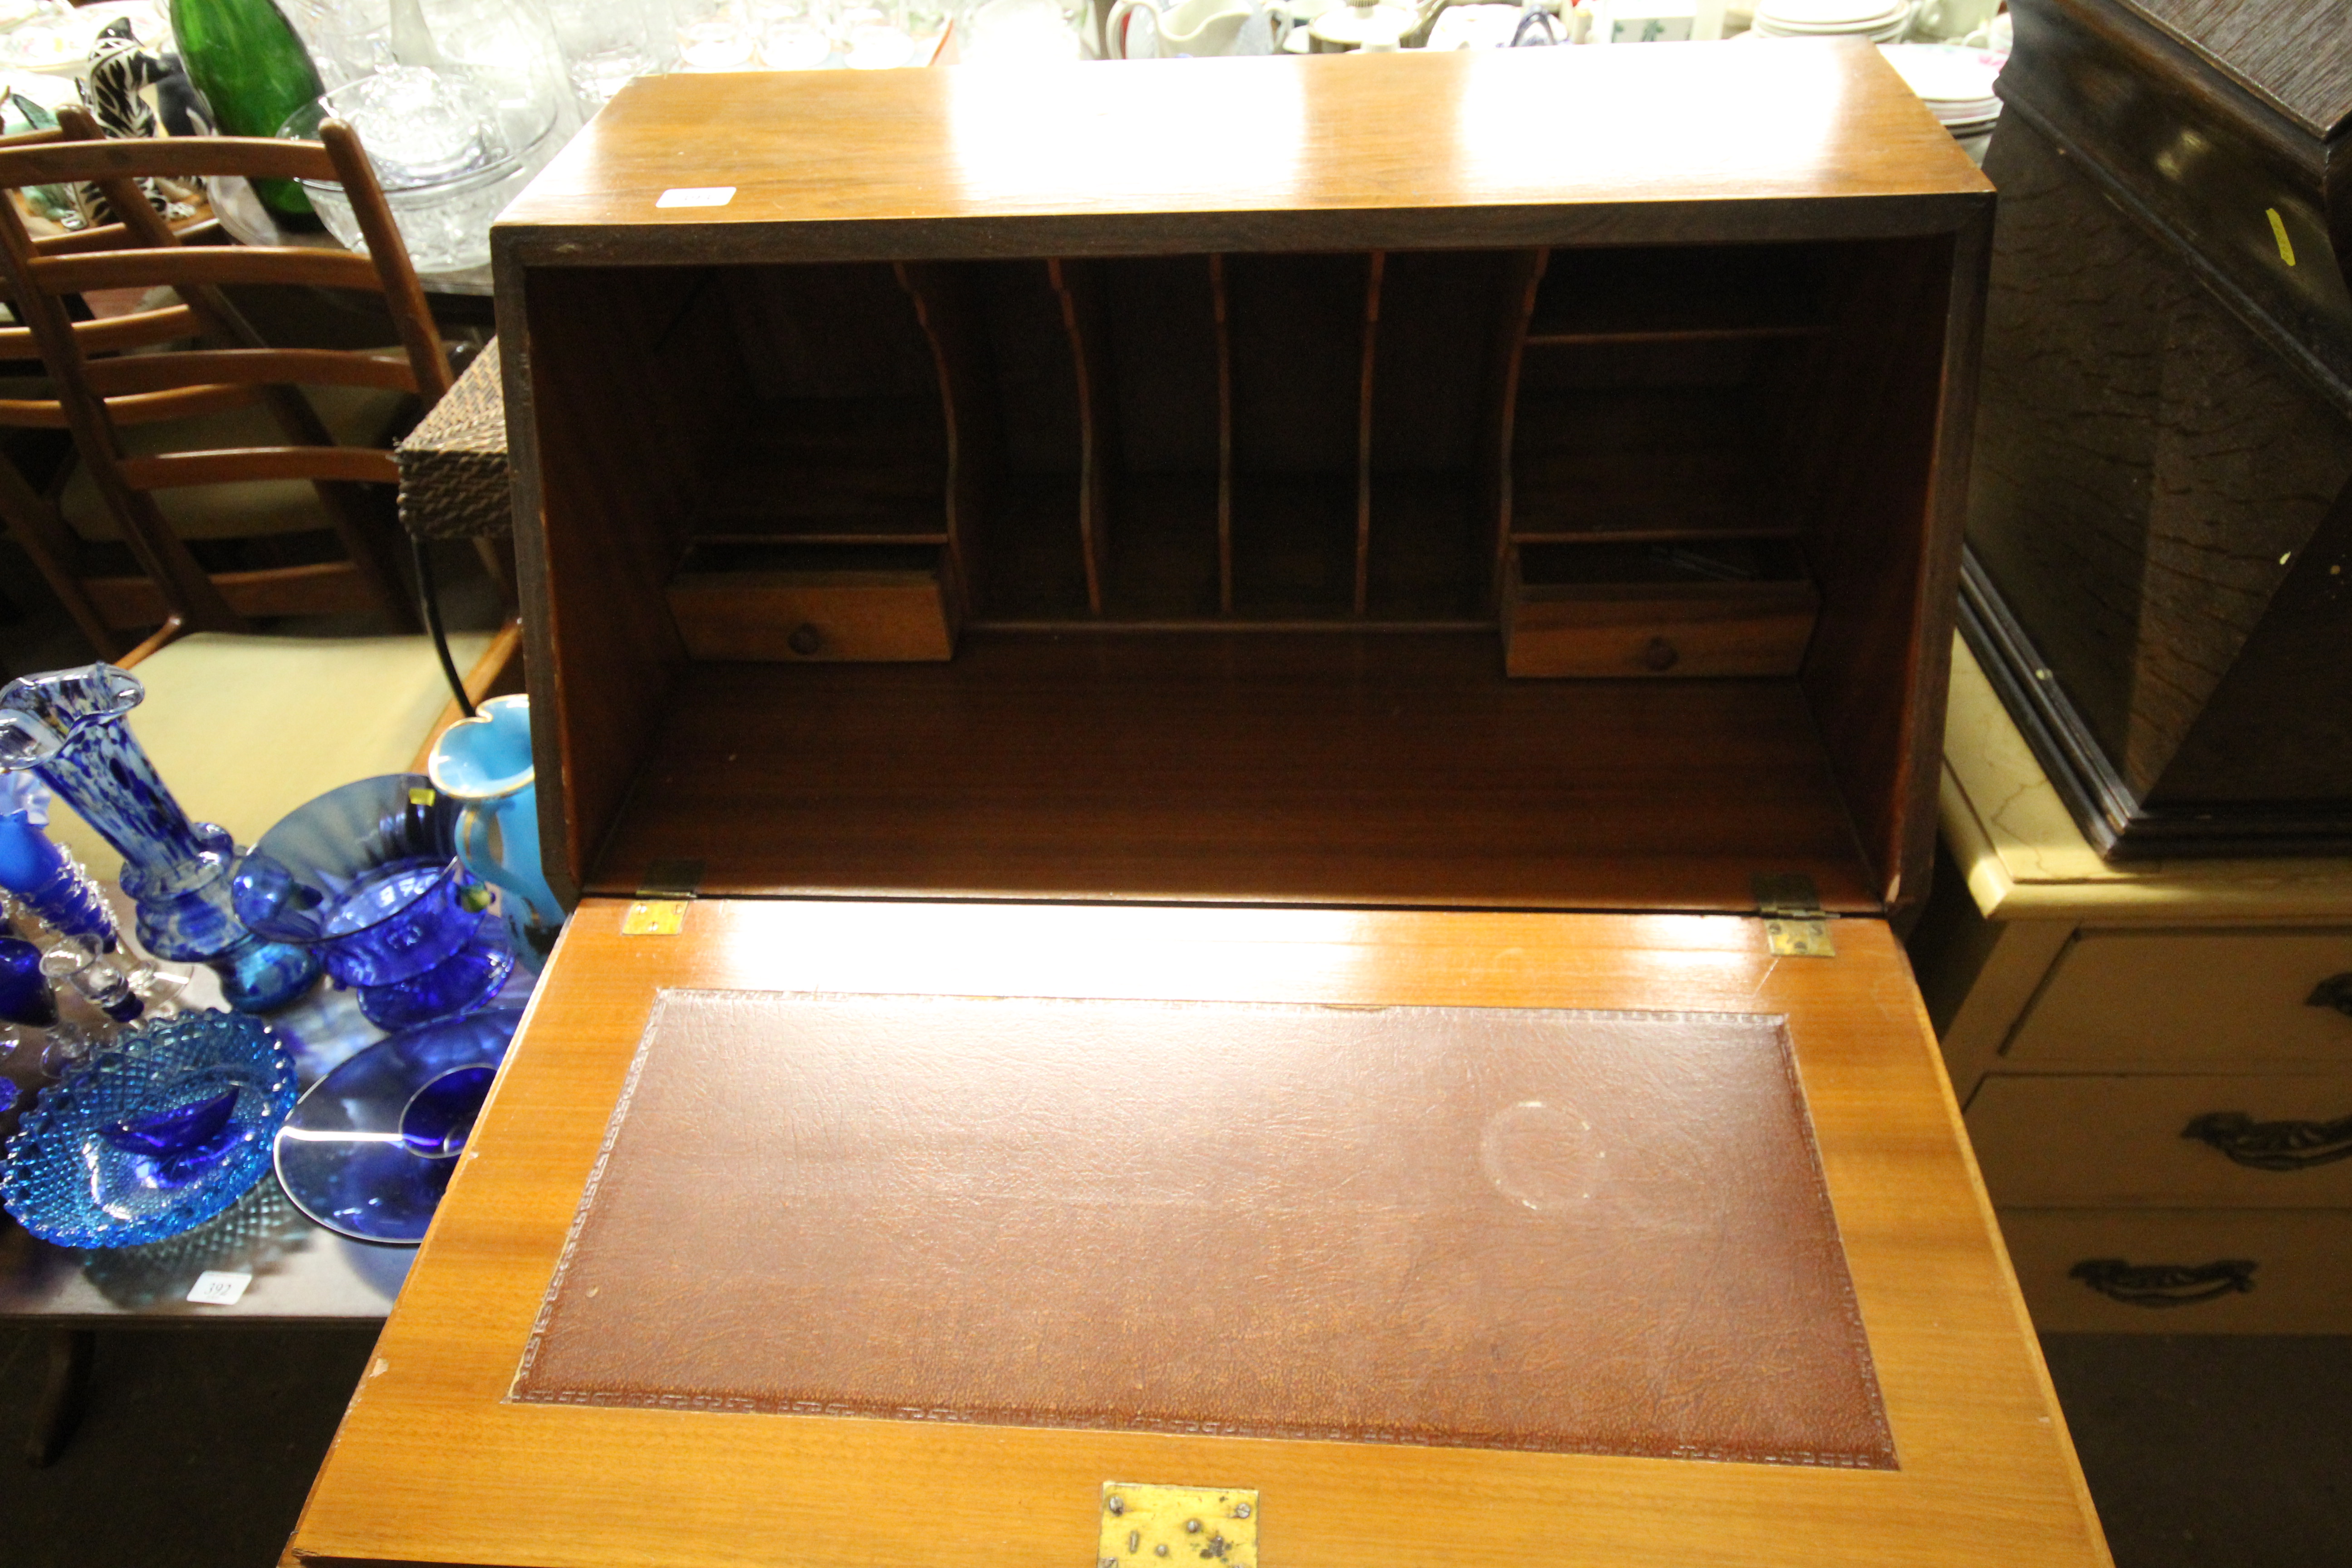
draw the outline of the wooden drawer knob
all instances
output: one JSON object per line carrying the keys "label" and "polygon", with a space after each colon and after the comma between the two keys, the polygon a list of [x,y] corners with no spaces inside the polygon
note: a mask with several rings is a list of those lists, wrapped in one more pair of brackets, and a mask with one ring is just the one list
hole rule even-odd
{"label": "wooden drawer knob", "polygon": [[822,631],[814,624],[803,623],[790,633],[787,638],[787,646],[794,653],[803,657],[812,657],[819,653],[826,644]]}
{"label": "wooden drawer knob", "polygon": [[1672,641],[1663,637],[1654,637],[1643,648],[1640,658],[1643,667],[1652,671],[1662,673],[1674,668],[1679,661],[1680,652]]}
{"label": "wooden drawer knob", "polygon": [[2136,1306],[2160,1308],[2200,1303],[2253,1290],[2256,1261],[2231,1258],[2200,1265],[2132,1265],[2120,1258],[2081,1260],[2069,1270],[2069,1277],[2083,1281],[2088,1288],[2118,1301]]}

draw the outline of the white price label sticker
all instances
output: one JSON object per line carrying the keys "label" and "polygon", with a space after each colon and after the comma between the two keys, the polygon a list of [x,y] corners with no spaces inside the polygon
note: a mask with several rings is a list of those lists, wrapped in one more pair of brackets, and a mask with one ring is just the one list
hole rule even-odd
{"label": "white price label sticker", "polygon": [[736,186],[719,187],[682,187],[667,189],[657,199],[655,205],[659,208],[698,207],[715,207],[729,205],[736,192]]}
{"label": "white price label sticker", "polygon": [[253,1277],[247,1272],[207,1271],[201,1273],[185,1298],[192,1303],[224,1306],[234,1305],[242,1299]]}

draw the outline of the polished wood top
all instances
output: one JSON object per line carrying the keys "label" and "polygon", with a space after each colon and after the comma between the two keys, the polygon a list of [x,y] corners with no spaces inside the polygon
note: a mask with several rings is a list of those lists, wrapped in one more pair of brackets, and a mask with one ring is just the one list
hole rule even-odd
{"label": "polished wood top", "polygon": [[[2147,18],[2294,120],[2301,128],[2316,137],[2333,137],[2352,125],[2352,16],[2339,0],[2118,0],[2122,7]],[[2098,0],[2067,0],[2076,8],[2091,13],[2105,8]]]}
{"label": "polished wood top", "polygon": [[[1758,921],[1748,918],[964,905],[724,900],[691,903],[677,935],[624,935],[624,901],[588,900],[569,926],[293,1537],[287,1562],[603,1565],[792,1563],[805,1568],[906,1568],[981,1563],[1031,1568],[1089,1562],[1106,1479],[1256,1487],[1263,1496],[1265,1562],[1276,1568],[1527,1568],[1529,1564],[1660,1568],[1737,1563],[1755,1568],[2096,1567],[2108,1558],[1901,949],[1877,920],[1838,921],[1835,958],[1774,959]],[[688,988],[1700,1011],[1784,1016],[1896,1453],[1886,1469],[529,1403],[509,1397],[525,1347],[658,991]],[[1133,1269],[1103,1284],[1106,1311],[1123,1289],[1181,1282],[1190,1265],[1139,1240]],[[1068,1248],[1081,1238],[1038,1235],[1029,1245]]]}
{"label": "polished wood top", "polygon": [[[499,254],[532,263],[1068,255],[1186,250],[1697,241],[1951,231],[1990,199],[1991,187],[1872,47],[1778,40],[1756,47],[1495,51],[1074,64],[1052,68],[671,76],[630,83],[544,172],[497,226]],[[732,186],[725,206],[658,206],[665,190]]]}
{"label": "polished wood top", "polygon": [[2185,919],[2263,921],[2352,920],[2352,858],[2289,857],[2261,859],[2152,858],[2111,865],[2086,840],[1968,647],[1955,637],[1939,814],[1943,833],[1979,910],[1988,919],[2086,920],[2160,923]]}

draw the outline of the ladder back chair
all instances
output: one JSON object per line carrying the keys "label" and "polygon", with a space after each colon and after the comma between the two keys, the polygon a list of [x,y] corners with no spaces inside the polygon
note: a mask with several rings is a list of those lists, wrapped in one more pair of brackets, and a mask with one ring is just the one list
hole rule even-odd
{"label": "ladder back chair", "polygon": [[[0,399],[0,425],[68,428],[104,511],[146,579],[79,574],[88,530],[11,472],[0,474],[1,509],[103,653],[118,651],[120,629],[162,626],[140,652],[188,630],[247,631],[257,617],[373,610],[401,632],[415,628],[415,611],[396,567],[395,466],[386,429],[369,437],[333,430],[304,393],[408,395],[427,410],[452,384],[448,360],[409,258],[355,134],[330,121],[316,142],[214,137],[105,140],[84,110],[60,113],[61,130],[0,142],[0,195],[44,184],[96,185],[121,220],[98,229],[36,238],[14,199],[0,200],[0,258],[21,326],[0,330],[0,361],[40,354],[55,395]],[[365,254],[299,247],[189,244],[141,195],[137,180],[189,175],[340,184],[369,247]],[[163,500],[205,487],[254,487],[305,480],[317,498],[310,525],[333,533],[342,559],[207,572]],[[399,340],[394,352],[269,346],[249,325],[224,289],[268,284],[358,290],[381,296]],[[106,320],[75,320],[68,301],[91,290],[170,290],[173,300]],[[240,517],[233,504],[217,535],[233,536]]]}

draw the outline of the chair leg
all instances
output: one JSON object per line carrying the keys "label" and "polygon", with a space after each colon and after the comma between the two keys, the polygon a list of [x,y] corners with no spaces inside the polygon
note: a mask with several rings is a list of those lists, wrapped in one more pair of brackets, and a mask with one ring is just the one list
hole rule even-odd
{"label": "chair leg", "polygon": [[0,526],[26,552],[100,658],[110,658],[122,650],[122,639],[97,611],[69,565],[79,547],[54,506],[26,480],[13,460],[0,454]]}
{"label": "chair leg", "polygon": [[26,1453],[27,1464],[43,1468],[54,1463],[70,1440],[84,1414],[96,1339],[95,1331],[85,1329],[57,1329],[50,1331],[47,1377],[27,1440]]}

